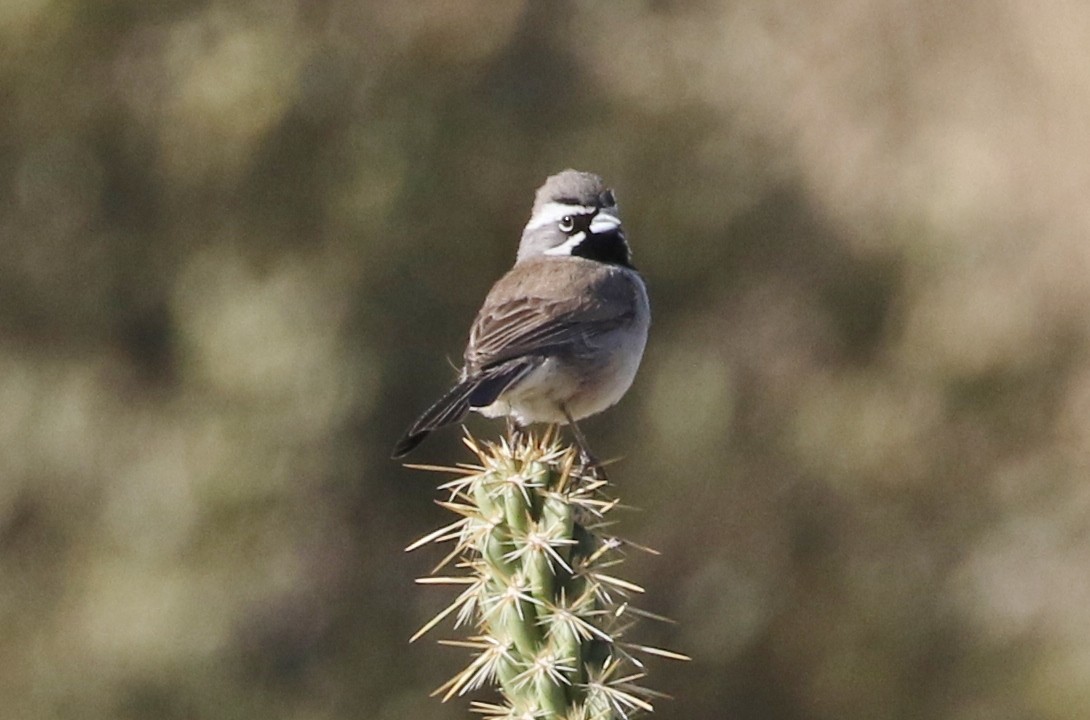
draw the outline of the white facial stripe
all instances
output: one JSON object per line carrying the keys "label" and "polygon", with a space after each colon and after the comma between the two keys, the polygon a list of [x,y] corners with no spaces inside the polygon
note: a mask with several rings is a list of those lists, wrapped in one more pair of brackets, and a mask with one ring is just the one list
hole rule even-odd
{"label": "white facial stripe", "polygon": [[590,214],[594,212],[596,208],[590,207],[551,202],[544,205],[538,212],[533,215],[527,225],[525,230],[534,230],[557,223],[566,215]]}
{"label": "white facial stripe", "polygon": [[562,244],[544,251],[545,255],[571,255],[573,250],[585,239],[585,232],[578,232],[570,237]]}

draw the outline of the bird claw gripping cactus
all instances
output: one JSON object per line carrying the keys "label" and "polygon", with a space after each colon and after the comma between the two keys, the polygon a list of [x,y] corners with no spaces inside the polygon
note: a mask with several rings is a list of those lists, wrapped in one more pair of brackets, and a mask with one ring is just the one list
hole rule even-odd
{"label": "bird claw gripping cactus", "polygon": [[[448,584],[464,588],[457,598],[411,638],[415,640],[451,615],[456,627],[475,627],[473,637],[444,643],[474,650],[473,662],[435,692],[446,700],[491,684],[499,688],[504,704],[473,702],[473,709],[489,719],[612,720],[652,711],[651,699],[662,696],[637,684],[644,676],[641,654],[687,659],[680,654],[625,642],[625,635],[637,617],[656,617],[630,606],[629,598],[643,589],[611,574],[631,544],[605,534],[608,513],[618,504],[607,497],[605,475],[579,462],[577,451],[559,443],[553,431],[538,439],[526,434],[493,445],[465,439],[480,464],[455,468],[422,468],[454,472],[458,476],[440,487],[450,495],[441,504],[460,518],[413,543],[407,551],[432,543],[453,543],[453,548],[423,584]],[[434,575],[450,565],[460,572],[451,576]]]}

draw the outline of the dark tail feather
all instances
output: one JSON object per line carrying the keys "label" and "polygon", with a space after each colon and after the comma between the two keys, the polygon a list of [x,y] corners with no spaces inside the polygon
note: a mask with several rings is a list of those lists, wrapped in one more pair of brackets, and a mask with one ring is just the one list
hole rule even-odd
{"label": "dark tail feather", "polygon": [[393,449],[392,457],[396,459],[408,454],[434,430],[462,420],[473,407],[485,407],[493,403],[502,392],[536,366],[538,362],[525,358],[520,358],[494,367],[460,382],[452,388],[417,419]]}
{"label": "dark tail feather", "polygon": [[393,449],[392,458],[400,458],[407,454],[423,441],[432,431],[445,425],[457,422],[465,417],[470,409],[469,398],[478,385],[477,379],[466,379],[452,388],[417,419]]}

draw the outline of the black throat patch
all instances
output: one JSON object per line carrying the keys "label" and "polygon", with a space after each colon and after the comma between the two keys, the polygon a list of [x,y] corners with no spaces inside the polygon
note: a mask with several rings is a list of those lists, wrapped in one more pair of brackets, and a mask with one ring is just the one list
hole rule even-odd
{"label": "black throat patch", "polygon": [[630,251],[622,232],[617,231],[603,234],[592,234],[588,231],[582,241],[572,249],[571,255],[609,264],[632,268]]}

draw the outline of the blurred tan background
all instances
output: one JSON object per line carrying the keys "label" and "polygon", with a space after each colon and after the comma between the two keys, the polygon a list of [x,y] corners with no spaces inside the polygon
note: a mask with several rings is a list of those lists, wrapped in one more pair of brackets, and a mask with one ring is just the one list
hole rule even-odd
{"label": "blurred tan background", "polygon": [[[534,190],[548,174],[569,166],[601,172],[617,190],[637,262],[650,286],[656,319],[641,375],[621,406],[584,426],[601,455],[625,457],[611,473],[628,505],[622,533],[665,554],[631,557],[626,575],[650,589],[642,605],[679,623],[644,626],[637,638],[692,654],[693,663],[651,662],[650,685],[676,697],[658,704],[661,718],[1076,720],[1090,715],[1090,6],[1077,2],[903,0],[558,2],[3,0],[0,24],[0,716],[16,719],[465,718],[466,701],[442,705],[427,694],[464,663],[464,651],[405,641],[450,596],[412,583],[439,555],[401,549],[445,520],[434,504],[436,476],[404,469],[386,457],[400,432],[452,379],[470,320],[489,285],[510,265]],[[447,463],[469,459],[454,429],[434,436],[412,459]],[[473,419],[471,429],[494,437],[503,424]]]}

